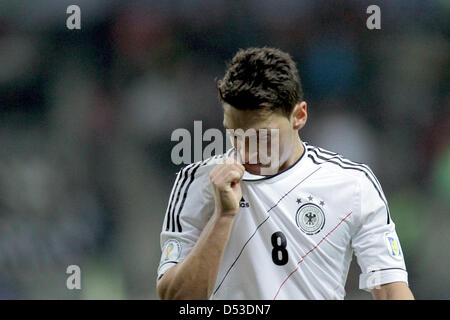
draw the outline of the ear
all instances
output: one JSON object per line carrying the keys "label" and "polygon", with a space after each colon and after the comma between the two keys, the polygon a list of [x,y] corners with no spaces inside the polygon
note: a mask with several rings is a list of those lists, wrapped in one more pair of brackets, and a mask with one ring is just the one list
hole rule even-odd
{"label": "ear", "polygon": [[305,126],[307,119],[307,104],[305,101],[299,102],[301,103],[296,104],[293,110],[291,117],[292,124],[294,130],[299,130]]}

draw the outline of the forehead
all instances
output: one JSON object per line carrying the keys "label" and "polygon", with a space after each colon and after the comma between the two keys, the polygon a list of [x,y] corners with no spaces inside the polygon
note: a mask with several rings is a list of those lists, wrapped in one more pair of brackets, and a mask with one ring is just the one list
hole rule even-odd
{"label": "forehead", "polygon": [[280,114],[268,111],[256,110],[240,110],[233,107],[227,104],[223,104],[224,114],[224,119],[223,124],[225,128],[233,129],[237,129],[239,128],[244,130],[252,128],[257,130],[260,129],[275,129],[279,128],[284,117]]}

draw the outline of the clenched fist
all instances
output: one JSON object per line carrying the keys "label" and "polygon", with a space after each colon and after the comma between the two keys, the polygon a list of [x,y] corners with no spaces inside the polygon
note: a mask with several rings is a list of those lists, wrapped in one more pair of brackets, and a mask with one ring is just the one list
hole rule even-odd
{"label": "clenched fist", "polygon": [[243,176],[245,167],[231,158],[228,158],[223,164],[219,164],[211,171],[210,176],[211,183],[214,191],[215,205],[215,210],[218,215],[229,215],[234,216],[237,212],[239,208],[239,203],[242,197],[242,191],[240,186],[240,182]]}

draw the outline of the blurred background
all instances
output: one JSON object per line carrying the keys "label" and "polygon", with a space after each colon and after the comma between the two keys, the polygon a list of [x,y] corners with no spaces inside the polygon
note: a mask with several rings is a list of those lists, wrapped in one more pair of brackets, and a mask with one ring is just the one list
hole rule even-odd
{"label": "blurred background", "polygon": [[[274,46],[290,53],[297,62],[309,108],[309,122],[299,134],[304,141],[335,151],[350,159],[370,165],[383,186],[405,255],[411,289],[417,299],[450,299],[450,92],[449,27],[450,5],[449,0],[345,1],[250,0],[246,1],[215,0],[128,1],[123,0],[0,0],[0,299],[158,299],[155,286],[160,254],[159,237],[172,184],[179,167],[171,163],[171,132],[180,127],[193,132],[194,120],[203,120],[203,130],[222,127],[222,116],[214,81],[223,76],[226,63],[238,49],[253,46]],[[370,294],[358,289],[359,266],[353,261],[348,278],[346,299],[371,299]],[[375,3],[381,8],[381,30],[368,30],[366,8]],[[78,265],[81,269],[81,290],[67,290],[67,265]],[[68,30],[66,9],[73,3],[81,8],[81,30]]]}

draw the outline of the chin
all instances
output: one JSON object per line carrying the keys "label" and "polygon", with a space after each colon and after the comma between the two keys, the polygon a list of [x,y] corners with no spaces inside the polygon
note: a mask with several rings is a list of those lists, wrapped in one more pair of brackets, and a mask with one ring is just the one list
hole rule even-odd
{"label": "chin", "polygon": [[[270,165],[254,164],[244,164],[245,169],[248,173],[256,175],[264,175],[261,173],[262,169],[269,169],[271,168]],[[273,174],[269,174],[271,175],[275,174],[276,172],[273,173]],[[267,175],[266,173],[265,175]]]}
{"label": "chin", "polygon": [[260,175],[261,169],[262,166],[259,164],[244,164],[245,170],[251,174]]}

